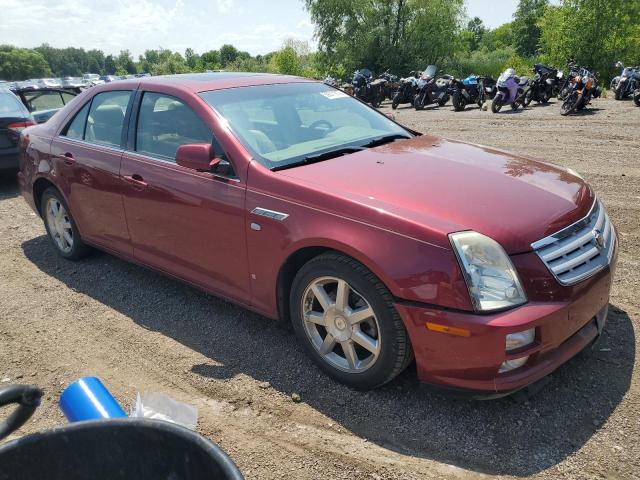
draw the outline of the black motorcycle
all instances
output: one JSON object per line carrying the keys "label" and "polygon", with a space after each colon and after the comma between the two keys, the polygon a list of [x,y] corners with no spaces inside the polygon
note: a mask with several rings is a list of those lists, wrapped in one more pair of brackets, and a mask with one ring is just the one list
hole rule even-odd
{"label": "black motorcycle", "polygon": [[371,104],[374,108],[378,108],[384,99],[384,94],[383,87],[386,80],[380,79],[373,80],[373,75],[371,71],[367,69],[362,69],[355,72],[352,81],[354,96],[359,99],[367,103]]}
{"label": "black motorcycle", "polygon": [[452,99],[452,103],[455,111],[461,111],[465,110],[466,106],[470,104],[477,104],[481,109],[485,99],[485,92],[482,78],[474,75],[473,74],[463,80],[455,79],[451,82],[450,94]]}
{"label": "black motorcycle", "polygon": [[418,82],[414,72],[411,72],[409,77],[400,79],[399,87],[392,99],[392,109],[397,109],[400,104],[409,104],[413,105],[417,90],[417,84]]}
{"label": "black motorcycle", "polygon": [[436,65],[429,65],[422,73],[418,79],[417,90],[414,102],[414,106],[416,110],[423,110],[427,105],[436,104],[443,106],[449,101],[449,90],[454,77],[449,75],[445,75],[437,79],[435,77],[437,70]]}
{"label": "black motorcycle", "polygon": [[621,100],[630,96],[640,87],[640,67],[625,67],[621,62],[617,62],[616,67],[623,69],[620,75],[611,80],[610,89],[614,91],[615,100]]}
{"label": "black motorcycle", "polygon": [[558,70],[541,64],[536,64],[533,69],[535,73],[531,84],[525,93],[524,100],[524,105],[527,106],[533,101],[540,103],[547,103],[553,95],[557,80]]}
{"label": "black motorcycle", "polygon": [[484,77],[482,81],[484,92],[486,99],[492,100],[495,96],[497,92],[497,85],[496,80],[491,77]]}

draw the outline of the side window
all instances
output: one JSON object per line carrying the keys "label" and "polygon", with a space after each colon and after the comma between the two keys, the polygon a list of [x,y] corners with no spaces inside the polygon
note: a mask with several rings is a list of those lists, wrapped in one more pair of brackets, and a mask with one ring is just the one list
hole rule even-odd
{"label": "side window", "polygon": [[35,91],[26,93],[24,95],[28,105],[29,110],[32,112],[57,109],[61,108],[65,104],[59,91]]}
{"label": "side window", "polygon": [[75,116],[63,132],[62,135],[69,138],[81,140],[84,138],[84,131],[87,117],[90,105],[89,101]]}
{"label": "side window", "polygon": [[75,98],[76,96],[76,95],[69,93],[65,92],[61,92],[61,94],[63,101],[65,105]]}
{"label": "side window", "polygon": [[208,127],[192,109],[179,99],[167,95],[149,92],[144,92],[138,115],[135,150],[140,153],[169,161],[175,161],[175,155],[179,146],[184,144],[205,143],[212,143],[213,135]]}
{"label": "side window", "polygon": [[121,147],[123,127],[126,111],[131,95],[131,91],[112,91],[98,94],[93,98],[87,120],[85,135],[85,140],[97,144],[115,147]]}

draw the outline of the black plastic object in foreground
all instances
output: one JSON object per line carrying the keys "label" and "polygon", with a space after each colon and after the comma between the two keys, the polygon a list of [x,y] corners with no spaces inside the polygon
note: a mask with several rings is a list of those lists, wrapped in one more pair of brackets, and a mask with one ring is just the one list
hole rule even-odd
{"label": "black plastic object in foreground", "polygon": [[176,480],[242,480],[243,476],[229,457],[212,442],[186,428],[167,422],[142,419],[111,419],[105,420],[79,422],[40,433],[30,435],[0,446],[0,480]]}
{"label": "black plastic object in foreground", "polygon": [[0,389],[0,407],[16,403],[17,407],[5,420],[0,422],[0,440],[4,438],[22,426],[31,416],[39,405],[43,393],[41,389],[34,385],[10,385]]}

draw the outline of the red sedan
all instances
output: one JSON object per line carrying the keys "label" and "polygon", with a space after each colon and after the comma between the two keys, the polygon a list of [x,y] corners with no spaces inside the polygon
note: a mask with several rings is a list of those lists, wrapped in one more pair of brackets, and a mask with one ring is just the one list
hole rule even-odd
{"label": "red sedan", "polygon": [[85,91],[44,124],[23,130],[20,181],[23,196],[42,218],[54,249],[72,261],[97,248],[178,278],[270,317],[291,322],[308,354],[329,376],[357,388],[374,388],[392,380],[415,358],[420,381],[492,395],[506,394],[541,379],[595,340],[603,330],[616,255],[616,232],[601,201],[579,176],[562,168],[494,149],[418,134],[342,92],[316,81],[269,75],[218,73],[137,79],[102,85]]}

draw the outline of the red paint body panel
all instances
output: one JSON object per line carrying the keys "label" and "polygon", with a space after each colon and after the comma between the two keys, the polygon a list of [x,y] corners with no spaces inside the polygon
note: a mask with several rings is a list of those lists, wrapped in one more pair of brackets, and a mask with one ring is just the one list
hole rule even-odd
{"label": "red paint body panel", "polygon": [[[587,215],[595,196],[583,180],[558,167],[493,149],[427,136],[399,142],[311,165],[273,172],[256,162],[229,129],[227,123],[196,94],[201,91],[307,80],[278,76],[199,76],[188,75],[115,82],[87,90],[44,124],[28,128],[23,132],[20,181],[23,196],[34,209],[34,184],[46,180],[62,191],[85,241],[123,257],[164,272],[242,304],[274,319],[280,316],[277,298],[278,275],[290,256],[308,247],[338,250],[360,261],[379,277],[397,299],[396,307],[406,326],[415,353],[419,378],[423,381],[478,390],[503,392],[521,387],[545,375],[579,351],[598,334],[589,322],[606,307],[615,263],[589,279],[569,287],[560,285],[529,245]],[[233,166],[238,181],[227,181],[180,166],[124,150],[104,148],[60,137],[59,132],[88,99],[99,92],[127,89],[171,94],[185,102],[208,125]],[[450,232],[472,229],[495,239],[510,254],[530,302],[515,309],[490,315],[475,314],[455,255],[447,237]],[[537,326],[538,338],[527,365],[505,375],[497,372],[505,358],[505,334]],[[470,330],[470,337],[457,337],[425,329],[426,321]],[[251,213],[257,206],[290,215],[283,222]],[[74,162],[66,161],[65,153],[72,153]]]}

